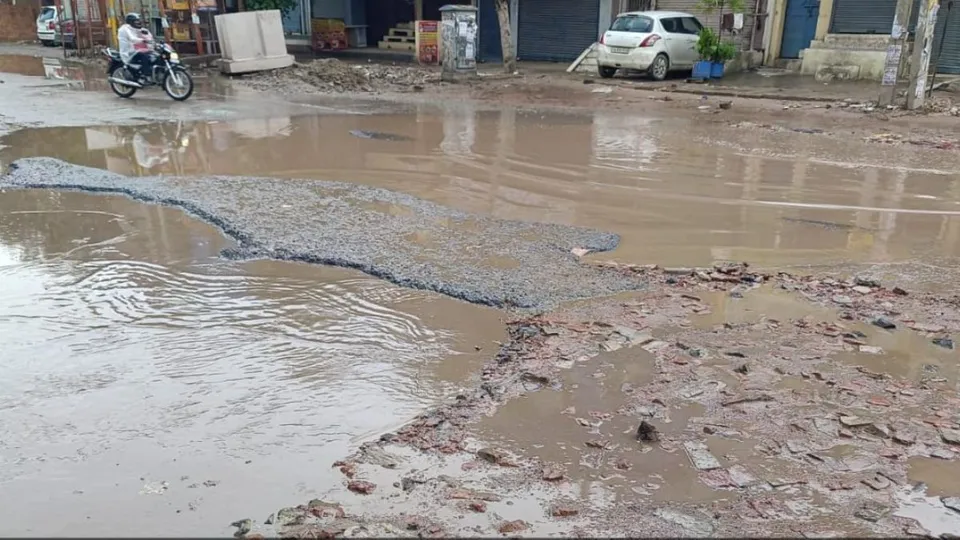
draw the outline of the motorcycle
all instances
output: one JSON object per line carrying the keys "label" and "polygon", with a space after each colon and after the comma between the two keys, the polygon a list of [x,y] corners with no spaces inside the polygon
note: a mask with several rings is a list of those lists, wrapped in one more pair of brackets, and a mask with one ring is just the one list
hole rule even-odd
{"label": "motorcycle", "polygon": [[161,86],[169,97],[177,101],[184,101],[192,95],[194,88],[193,79],[180,62],[178,53],[171,47],[161,41],[156,41],[152,44],[156,56],[154,60],[151,73],[137,80],[122,60],[119,51],[109,48],[104,50],[104,54],[109,60],[107,79],[114,93],[123,98],[130,98],[140,89],[156,85]]}

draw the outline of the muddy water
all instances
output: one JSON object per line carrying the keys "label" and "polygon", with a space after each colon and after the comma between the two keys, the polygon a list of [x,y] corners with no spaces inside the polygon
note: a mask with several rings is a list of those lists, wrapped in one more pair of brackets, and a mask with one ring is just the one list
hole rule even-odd
{"label": "muddy water", "polygon": [[[74,90],[110,93],[111,91],[106,81],[106,72],[107,62],[105,58],[84,64],[73,61],[62,60],[61,53],[50,50],[50,57],[38,57],[23,55],[0,55],[0,73],[8,73],[33,77],[43,77],[47,82],[59,84]],[[238,94],[244,94],[224,84],[222,80],[199,71],[193,73],[195,85],[195,94],[198,99],[209,99],[222,100],[226,97],[234,97]],[[126,104],[131,102],[120,102]]]}
{"label": "muddy water", "polygon": [[960,462],[929,457],[918,457],[909,458],[909,465],[908,476],[912,483],[921,482],[927,485],[927,494],[933,496],[960,497]]}
{"label": "muddy water", "polygon": [[[953,154],[795,134],[789,134],[678,119],[654,119],[604,111],[589,115],[528,113],[520,111],[478,111],[468,108],[415,106],[410,114],[280,117],[265,119],[160,126],[23,130],[4,139],[3,161],[30,155],[47,155],[128,174],[237,174],[336,179],[401,190],[456,208],[503,217],[589,226],[619,232],[624,242],[614,256],[623,261],[692,266],[723,258],[741,259],[768,266],[827,264],[865,261],[886,264],[915,259],[954,258],[960,255],[960,176],[954,172],[960,160]],[[360,138],[350,133],[360,131],[396,134],[400,140]]]}
{"label": "muddy water", "polygon": [[[482,420],[475,431],[481,441],[524,455],[532,455],[563,468],[568,478],[584,493],[596,490],[609,491],[611,499],[632,501],[640,497],[661,501],[701,502],[726,498],[726,492],[711,489],[701,481],[683,449],[675,442],[699,436],[700,427],[691,425],[690,420],[703,414],[703,406],[692,402],[668,409],[663,417],[654,420],[666,442],[662,445],[636,441],[637,414],[617,414],[625,407],[630,407],[632,388],[652,383],[656,372],[652,355],[639,348],[630,348],[602,354],[571,369],[563,376],[560,389],[545,388],[506,403],[489,419]],[[754,442],[713,437],[708,439],[708,448],[727,465],[752,457]]]}
{"label": "muddy water", "polygon": [[16,535],[227,535],[230,521],[247,517],[262,519],[272,510],[320,495],[338,499],[343,477],[329,466],[359,442],[402,422],[461,387],[478,366],[493,340],[504,339],[497,312],[426,293],[401,289],[357,273],[337,269],[266,261],[231,263],[217,258],[226,241],[216,230],[173,209],[141,205],[123,198],[40,191],[0,193],[0,337],[0,373],[5,389],[0,395],[0,504],[4,509],[4,531]]}
{"label": "muddy water", "polygon": [[[16,519],[7,525],[14,534],[226,534],[224,524],[340,489],[342,478],[328,467],[354,443],[401,421],[443,396],[475,369],[501,331],[495,313],[332,269],[266,262],[235,264],[216,259],[223,240],[215,231],[172,210],[137,205],[124,199],[41,192],[0,194],[2,244],[0,330],[7,340],[0,369],[9,389],[0,400],[0,426],[8,435],[0,445],[0,502]],[[629,262],[698,266],[722,258],[773,266],[869,262],[887,264],[919,260],[937,273],[960,254],[960,186],[955,157],[857,143],[609,113],[589,116],[421,107],[408,114],[365,116],[309,116],[127,127],[23,129],[1,139],[0,163],[27,156],[51,156],[128,175],[236,174],[344,180],[403,191],[459,209],[501,217],[595,227],[621,233],[623,242],[612,257]],[[575,421],[592,411],[613,412],[625,402],[624,384],[644,385],[654,375],[649,358],[601,357],[569,371],[562,390],[542,390],[508,404],[478,429],[486,440],[561,463],[584,492],[610,485],[616,497],[706,501],[730,496],[704,486],[682,450],[644,447],[631,436],[637,426],[612,419],[592,434]],[[765,315],[783,319],[819,313],[778,296],[759,296],[715,306],[725,318],[747,321]],[[758,459],[751,442],[709,437],[710,450],[725,464]],[[703,413],[693,405],[672,409],[662,430],[675,441],[693,437],[690,419]],[[396,134],[388,139],[355,137],[352,130]],[[585,446],[594,439],[610,440],[610,451]],[[894,362],[915,374],[920,361]],[[915,346],[884,343],[892,353]],[[881,359],[859,355],[850,362],[867,363]],[[48,520],[51,501],[61,519]]]}

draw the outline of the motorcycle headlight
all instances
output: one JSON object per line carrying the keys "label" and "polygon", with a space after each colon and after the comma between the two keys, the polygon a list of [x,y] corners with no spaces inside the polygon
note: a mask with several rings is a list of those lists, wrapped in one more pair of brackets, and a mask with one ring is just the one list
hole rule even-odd
{"label": "motorcycle headlight", "polygon": [[174,52],[171,52],[170,55],[171,60],[178,60],[179,58],[179,57],[178,53]]}

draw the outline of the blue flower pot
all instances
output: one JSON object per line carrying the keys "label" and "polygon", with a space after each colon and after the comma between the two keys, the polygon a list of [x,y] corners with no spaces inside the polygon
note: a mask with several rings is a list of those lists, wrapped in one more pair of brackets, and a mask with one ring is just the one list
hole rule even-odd
{"label": "blue flower pot", "polygon": [[711,67],[711,62],[707,61],[699,61],[694,64],[692,72],[692,79],[710,79],[712,70]]}
{"label": "blue flower pot", "polygon": [[717,62],[710,62],[710,77],[716,79],[721,79],[724,75],[724,70],[725,64]]}

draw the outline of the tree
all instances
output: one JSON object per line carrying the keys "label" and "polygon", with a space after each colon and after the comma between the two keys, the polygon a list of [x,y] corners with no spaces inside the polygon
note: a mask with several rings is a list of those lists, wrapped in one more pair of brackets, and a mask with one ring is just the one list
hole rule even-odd
{"label": "tree", "polygon": [[513,50],[510,21],[510,11],[509,0],[495,0],[495,5],[498,16],[500,30],[503,64],[505,72],[512,73],[516,70],[516,57]]}
{"label": "tree", "polygon": [[286,15],[297,6],[298,0],[246,0],[245,5],[247,11],[275,10],[280,10],[282,15]]}

